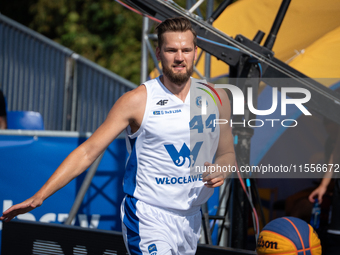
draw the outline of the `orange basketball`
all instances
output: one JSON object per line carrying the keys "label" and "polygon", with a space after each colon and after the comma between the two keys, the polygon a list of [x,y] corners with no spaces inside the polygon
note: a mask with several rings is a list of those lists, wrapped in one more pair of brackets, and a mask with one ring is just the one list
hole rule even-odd
{"label": "orange basketball", "polygon": [[270,254],[281,255],[322,255],[322,250],[320,240],[317,234],[311,226],[304,221],[300,219],[292,217],[282,217],[274,220],[270,222],[264,227],[259,236],[256,250],[258,255],[266,255]]}

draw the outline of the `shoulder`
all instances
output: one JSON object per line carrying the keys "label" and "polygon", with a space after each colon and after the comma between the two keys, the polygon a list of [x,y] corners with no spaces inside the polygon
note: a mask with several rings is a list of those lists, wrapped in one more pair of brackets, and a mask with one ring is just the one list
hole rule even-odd
{"label": "shoulder", "polygon": [[124,96],[127,97],[135,99],[141,98],[146,96],[147,92],[146,87],[144,84],[142,84],[140,85],[136,88],[132,90],[125,93]]}
{"label": "shoulder", "polygon": [[231,112],[230,101],[227,93],[224,89],[220,88],[217,88],[215,89],[215,84],[208,82],[208,85],[214,88],[217,94],[218,95],[213,95],[216,97],[218,96],[219,98],[215,98],[221,102],[221,104],[218,104],[219,109],[220,113],[220,116],[225,117],[223,118],[229,119],[230,117],[230,110]]}
{"label": "shoulder", "polygon": [[215,84],[208,82],[204,80],[200,80],[193,78],[192,77],[193,81],[194,81],[199,84],[203,84],[202,83],[209,86],[210,90],[214,91],[213,92],[212,94],[214,95],[215,100],[220,101],[221,101],[223,106],[225,105],[227,108],[227,110],[230,110],[230,103],[229,98],[227,93],[224,89],[220,88],[215,88]]}
{"label": "shoulder", "polygon": [[210,82],[208,82],[208,86],[209,85],[214,88],[221,98],[222,96],[224,97],[226,96],[227,98],[228,96],[225,90],[221,88],[216,88],[215,89],[215,84],[214,84]]}
{"label": "shoulder", "polygon": [[127,104],[131,106],[137,106],[144,102],[146,103],[147,96],[147,92],[146,88],[144,84],[143,84],[132,90],[127,92],[123,95],[122,94],[121,98],[116,102],[121,101],[121,103]]}
{"label": "shoulder", "polygon": [[209,85],[213,88],[214,88],[220,98],[221,98],[222,104],[223,106],[223,102],[225,102],[229,104],[229,98],[227,93],[224,89],[220,88],[215,88],[215,84],[208,82],[208,86]]}
{"label": "shoulder", "polygon": [[158,79],[156,78],[145,82],[136,88],[128,92],[123,95],[123,99],[128,101],[133,104],[140,103],[146,103],[147,97],[147,93],[152,93],[157,86],[158,80]]}
{"label": "shoulder", "polygon": [[118,115],[124,119],[128,119],[129,121],[137,119],[144,115],[144,110],[146,105],[147,97],[147,93],[146,89],[144,85],[141,85],[136,88],[132,90],[127,92],[120,97],[113,106],[108,116],[108,118],[113,120],[117,118],[117,114]]}

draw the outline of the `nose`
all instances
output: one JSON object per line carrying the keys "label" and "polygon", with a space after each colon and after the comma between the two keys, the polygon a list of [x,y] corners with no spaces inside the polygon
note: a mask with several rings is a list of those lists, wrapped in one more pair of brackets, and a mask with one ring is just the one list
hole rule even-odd
{"label": "nose", "polygon": [[175,57],[175,61],[182,62],[184,60],[182,51],[180,50],[179,49],[176,53]]}

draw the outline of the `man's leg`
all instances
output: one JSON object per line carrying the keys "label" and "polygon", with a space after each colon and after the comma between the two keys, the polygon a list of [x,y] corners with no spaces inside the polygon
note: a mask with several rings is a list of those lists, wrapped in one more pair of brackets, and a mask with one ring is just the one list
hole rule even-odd
{"label": "man's leg", "polygon": [[125,245],[130,255],[138,255],[142,254],[149,255],[174,255],[177,253],[173,251],[172,247],[177,245],[169,239],[169,231],[159,215],[155,215],[155,211],[149,209],[147,204],[142,203],[136,204],[140,201],[130,196],[124,198],[121,208],[122,228]]}

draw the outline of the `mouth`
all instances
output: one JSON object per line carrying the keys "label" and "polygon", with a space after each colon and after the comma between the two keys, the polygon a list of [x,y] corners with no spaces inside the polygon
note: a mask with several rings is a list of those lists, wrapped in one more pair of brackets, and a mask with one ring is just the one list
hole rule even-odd
{"label": "mouth", "polygon": [[173,65],[173,68],[176,70],[184,70],[186,67],[186,65],[182,64],[178,65]]}

